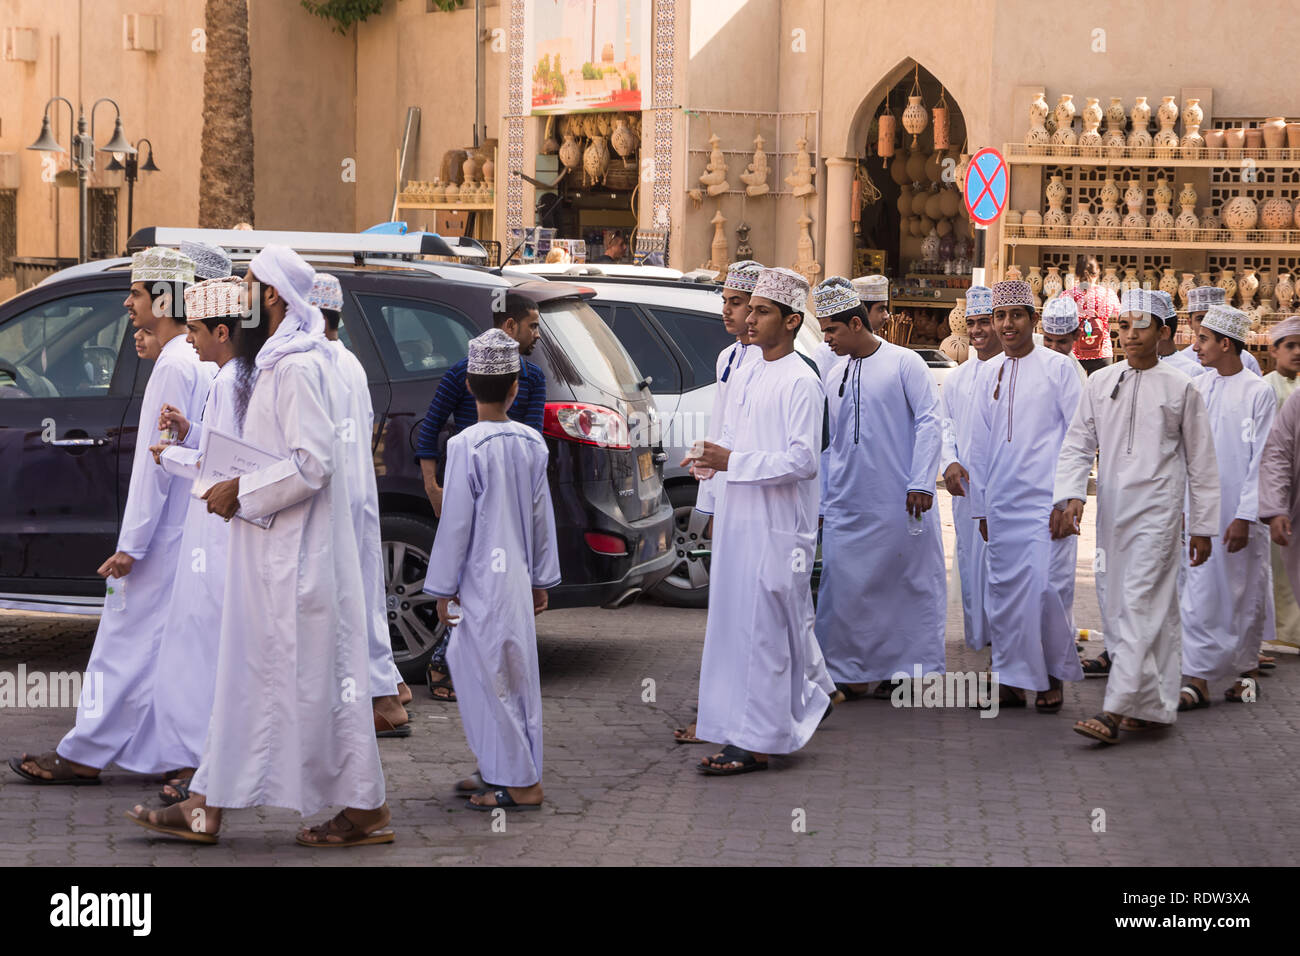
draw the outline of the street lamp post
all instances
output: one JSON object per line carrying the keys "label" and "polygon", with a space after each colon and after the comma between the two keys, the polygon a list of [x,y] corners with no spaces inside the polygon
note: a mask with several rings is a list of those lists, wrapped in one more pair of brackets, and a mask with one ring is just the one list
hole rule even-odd
{"label": "street lamp post", "polygon": [[[128,188],[128,212],[126,233],[129,238],[133,233],[133,198],[134,186],[141,172],[161,171],[154,161],[151,141],[147,138],[142,138],[135,143],[135,152],[124,155],[124,165],[114,156],[105,169],[111,171],[123,171]],[[148,154],[143,164],[139,164],[139,149],[142,144],[148,144]]]}
{"label": "street lamp post", "polygon": [[92,103],[88,133],[84,104],[77,109],[76,132],[72,131],[72,103],[64,97],[55,95],[45,105],[42,129],[38,140],[27,148],[43,152],[66,153],[53,136],[50,121],[50,106],[58,100],[68,105],[70,138],[72,148],[71,161],[77,172],[79,197],[79,262],[87,261],[88,227],[87,189],[89,174],[95,167],[94,121],[96,108],[104,102],[112,103],[116,112],[114,135],[101,151],[126,154],[133,157],[136,151],[124,135],[119,106],[112,99],[105,97]]}

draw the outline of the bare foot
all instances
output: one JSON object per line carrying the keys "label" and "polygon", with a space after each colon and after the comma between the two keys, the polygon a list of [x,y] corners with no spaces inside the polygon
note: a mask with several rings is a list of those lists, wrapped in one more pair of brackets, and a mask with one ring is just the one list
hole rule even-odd
{"label": "bare foot", "polygon": [[404,707],[413,700],[413,695],[408,685],[404,682],[399,682],[397,686],[398,694],[398,703]]}
{"label": "bare foot", "polygon": [[374,712],[387,720],[392,727],[399,727],[409,722],[409,715],[399,700],[400,695],[372,698]]}

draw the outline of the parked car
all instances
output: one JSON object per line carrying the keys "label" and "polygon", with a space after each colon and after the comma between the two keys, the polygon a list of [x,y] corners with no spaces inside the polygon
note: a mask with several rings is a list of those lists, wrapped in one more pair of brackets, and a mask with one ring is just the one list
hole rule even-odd
{"label": "parked car", "polygon": [[[674,511],[676,565],[654,592],[666,601],[682,606],[705,607],[708,599],[708,558],[691,552],[708,551],[710,544],[706,531],[709,517],[694,510],[698,484],[680,464],[693,441],[707,436],[716,383],[716,360],[719,352],[735,341],[722,326],[720,285],[695,282],[688,276],[661,276],[674,270],[621,266],[613,276],[598,271],[612,267],[541,267],[509,267],[502,272],[515,276],[542,275],[554,281],[574,281],[595,290],[589,304],[603,318],[647,378],[662,420],[662,441],[668,457],[664,467],[664,483]],[[799,352],[811,357],[823,340],[813,319],[808,316],[795,341]]]}
{"label": "parked car", "polygon": [[[468,340],[489,327],[493,300],[504,287],[533,299],[541,312],[542,340],[530,357],[547,374],[546,439],[563,583],[551,591],[551,607],[620,606],[656,584],[673,569],[673,512],[662,483],[663,451],[627,434],[628,419],[656,415],[652,396],[625,350],[585,300],[592,293],[569,284],[510,278],[467,265],[367,255],[370,247],[388,249],[394,237],[282,234],[265,241],[255,232],[241,232],[231,257],[244,262],[261,242],[290,240],[317,268],[337,275],[346,294],[340,337],[367,369],[376,419],[374,455],[378,483],[390,629],[397,663],[408,679],[419,676],[440,635],[434,600],[421,593],[436,525],[414,452],[420,424],[443,372],[466,354]],[[58,275],[0,305],[0,559],[0,606],[97,613],[105,587],[94,569],[115,547],[137,435],[142,395],[152,364],[137,359],[123,302],[129,286],[129,259]],[[227,232],[149,229],[132,236],[131,246],[177,245],[183,237],[233,246]],[[613,444],[594,442],[591,431],[602,425],[628,438]],[[339,251],[351,241],[357,246],[351,255]]]}

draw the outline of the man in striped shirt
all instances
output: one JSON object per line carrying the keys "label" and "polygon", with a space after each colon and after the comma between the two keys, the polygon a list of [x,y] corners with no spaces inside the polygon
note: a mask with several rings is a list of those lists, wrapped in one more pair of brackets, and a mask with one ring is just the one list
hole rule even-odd
{"label": "man in striped shirt", "polygon": [[[447,370],[440,382],[422,425],[417,439],[416,458],[420,463],[426,492],[436,515],[441,517],[443,490],[438,481],[437,470],[441,456],[438,443],[439,435],[450,418],[453,435],[478,422],[477,404],[466,383],[467,359],[462,359]],[[546,394],[546,380],[542,369],[522,358],[532,352],[540,338],[540,317],[536,305],[524,296],[511,292],[505,295],[504,302],[493,314],[494,326],[501,329],[518,343],[521,355],[517,397],[507,412],[509,418],[542,432]],[[435,648],[428,667],[427,682],[434,699],[444,702],[456,702],[456,697],[445,655],[449,630]]]}

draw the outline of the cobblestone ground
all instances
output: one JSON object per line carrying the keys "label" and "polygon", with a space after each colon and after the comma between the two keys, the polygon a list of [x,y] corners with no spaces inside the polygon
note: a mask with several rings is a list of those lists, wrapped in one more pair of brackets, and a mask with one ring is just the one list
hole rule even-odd
{"label": "cobblestone ground", "polygon": [[[1068,731],[1073,720],[1099,710],[1105,681],[1089,680],[1066,687],[1064,711],[1052,716],[1005,710],[992,720],[965,709],[895,709],[886,702],[864,701],[840,706],[802,752],[774,760],[769,772],[727,779],[704,777],[693,770],[705,748],[673,745],[671,730],[693,716],[705,612],[641,604],[617,610],[548,611],[538,621],[544,707],[546,807],[541,812],[507,817],[505,832],[493,832],[491,815],[467,811],[448,793],[453,782],[473,769],[456,709],[430,700],[424,687],[415,687],[412,738],[379,741],[398,840],[394,845],[323,854],[293,844],[298,815],[280,809],[228,812],[219,846],[200,847],[153,839],[121,817],[135,802],[150,802],[158,781],[111,770],[100,787],[32,787],[0,767],[0,864],[150,865],[549,864],[870,864],[903,865],[1056,864],[1294,864],[1299,827],[1293,811],[1300,782],[1294,743],[1300,730],[1299,660],[1282,656],[1254,704],[1226,704],[1186,715],[1165,737],[1130,735],[1117,747],[1103,749]],[[98,619],[0,612],[0,671],[84,668]],[[72,722],[72,709],[0,710],[0,753],[50,749]],[[1080,546],[1075,615],[1081,627],[1099,627],[1091,570],[1092,532],[1090,520]],[[965,650],[955,580],[950,578],[948,669],[986,668],[989,657]],[[950,564],[952,535],[948,500],[940,495]],[[655,701],[642,701],[645,679],[655,681]],[[1104,811],[1105,832],[1093,831],[1098,809]]]}

